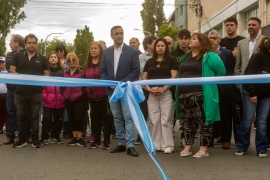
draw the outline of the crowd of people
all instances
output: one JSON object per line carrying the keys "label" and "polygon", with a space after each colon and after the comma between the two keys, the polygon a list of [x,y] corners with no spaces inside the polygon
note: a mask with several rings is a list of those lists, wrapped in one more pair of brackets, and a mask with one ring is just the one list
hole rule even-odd
{"label": "crowd of people", "polygon": [[[173,39],[169,36],[157,38],[151,35],[146,36],[142,42],[145,52],[139,51],[140,41],[135,37],[131,38],[128,45],[124,43],[124,29],[120,26],[111,27],[111,37],[114,44],[107,48],[104,41],[95,41],[90,43],[87,57],[84,61],[84,65],[80,67],[78,56],[72,52],[68,53],[64,45],[60,44],[55,47],[55,51],[48,54],[47,58],[37,52],[37,37],[33,34],[29,34],[24,38],[19,35],[13,35],[10,44],[12,51],[5,57],[0,56],[0,71],[6,73],[12,73],[59,77],[109,80],[126,82],[130,81],[156,79],[209,77],[260,74],[268,74],[270,70],[270,38],[260,34],[261,20],[255,16],[248,20],[247,26],[249,37],[242,37],[237,34],[238,23],[236,18],[229,18],[225,20],[227,36],[222,39],[218,31],[213,30],[207,34],[197,33],[191,33],[185,29],[180,30],[178,34],[178,43],[175,49]],[[269,117],[270,103],[270,84],[205,84],[201,85],[171,86],[167,85],[148,85],[141,87],[146,99],[139,104],[145,120],[149,123],[149,128],[156,150],[169,154],[175,152],[174,133],[175,124],[179,119],[181,134],[181,143],[183,148],[179,155],[183,157],[192,156],[196,158],[209,157],[209,148],[221,143],[223,149],[230,149],[232,136],[237,147],[235,154],[241,156],[247,153],[250,142],[252,123],[256,129],[256,136],[255,140],[257,156],[266,157],[269,149],[270,133]],[[7,140],[3,144],[13,144],[13,148],[19,148],[31,143],[34,148],[40,148],[48,143],[63,144],[60,135],[63,130],[63,137],[71,140],[66,145],[86,147],[89,142],[88,149],[102,148],[113,153],[126,152],[129,156],[138,157],[139,153],[134,148],[136,144],[142,144],[140,136],[134,137],[134,124],[128,108],[123,98],[116,102],[108,102],[116,87],[81,87],[35,86],[6,84],[0,83],[0,133],[3,133],[2,129],[5,123]],[[197,131],[199,135],[199,148],[197,152],[191,151]],[[86,143],[84,139],[90,116],[91,122],[91,135]],[[117,146],[111,149],[111,134],[115,131],[118,141]],[[39,137],[40,113],[42,115],[41,139]],[[102,141],[101,135],[103,131],[104,137]]]}

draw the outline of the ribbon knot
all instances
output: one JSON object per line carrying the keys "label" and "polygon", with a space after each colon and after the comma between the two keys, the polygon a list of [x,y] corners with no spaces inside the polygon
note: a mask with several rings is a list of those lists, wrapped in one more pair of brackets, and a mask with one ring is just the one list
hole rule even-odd
{"label": "ribbon knot", "polygon": [[129,81],[127,82],[119,82],[115,89],[113,94],[110,100],[110,102],[116,102],[123,97],[124,97],[126,92],[130,95],[132,95],[134,99],[137,103],[140,103],[144,101],[145,99],[144,93],[143,93],[141,85],[135,85]]}

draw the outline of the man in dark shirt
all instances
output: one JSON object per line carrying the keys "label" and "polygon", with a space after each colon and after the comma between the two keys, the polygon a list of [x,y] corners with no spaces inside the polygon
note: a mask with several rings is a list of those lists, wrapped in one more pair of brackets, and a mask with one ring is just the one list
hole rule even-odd
{"label": "man in dark shirt", "polygon": [[237,51],[237,45],[239,41],[245,38],[246,37],[239,36],[237,33],[238,26],[238,22],[235,17],[234,19],[232,16],[232,18],[228,18],[225,20],[225,24],[226,28],[227,36],[221,39],[220,46],[225,48],[233,52],[233,56],[236,57]]}
{"label": "man in dark shirt", "polygon": [[[39,112],[41,104],[42,98],[41,94],[43,87],[39,86],[16,85],[15,94],[15,104],[17,111],[19,133],[19,139],[14,143],[13,147],[16,148],[23,147],[27,145],[26,140],[27,136],[28,124],[29,119],[31,124],[32,146],[35,148],[40,148],[41,146],[38,140],[39,138]],[[34,34],[30,34],[25,37],[25,51],[21,53],[15,54],[14,58],[10,67],[10,72],[15,73],[35,75],[42,75],[49,76],[50,72],[49,63],[45,57],[36,52],[37,44],[37,38]]]}
{"label": "man in dark shirt", "polygon": [[[231,18],[227,18],[225,21],[227,36],[221,39],[220,46],[232,51],[233,56],[232,61],[234,61],[235,63],[237,51],[237,45],[239,41],[245,38],[246,37],[239,36],[237,33],[238,25],[238,21],[233,17]],[[236,86],[233,86],[234,90],[235,100],[235,107],[233,110],[233,130],[235,142],[235,144],[237,144],[239,137],[239,132],[240,124],[242,117],[241,109],[242,105],[241,106],[242,103],[240,91]],[[229,144],[229,140],[231,136],[232,127],[232,124],[227,123],[225,127],[224,124],[221,128],[224,130],[221,133],[221,137],[223,140],[218,139],[215,144],[219,144],[222,143],[224,149],[228,149],[230,147]]]}
{"label": "man in dark shirt", "polygon": [[173,57],[177,58],[178,61],[180,61],[180,59],[184,53],[185,54],[189,49],[189,43],[191,36],[191,35],[190,31],[186,29],[183,29],[179,31],[178,36],[178,42],[179,44],[177,45],[177,49],[170,52],[170,53]]}
{"label": "man in dark shirt", "polygon": [[[15,133],[18,129],[17,117],[16,112],[14,101],[14,94],[16,86],[11,84],[7,84],[7,99],[6,103],[7,109],[7,125],[6,134],[7,138],[4,143],[4,145],[7,145],[15,143],[14,142],[14,138],[16,137]],[[11,39],[9,44],[12,51],[8,53],[7,52],[6,64],[6,68],[9,73],[10,66],[15,54],[19,53],[24,51],[25,44],[24,39],[21,35],[17,34],[14,34]],[[27,142],[32,143],[31,141],[32,141],[30,137],[28,139],[27,137]],[[29,132],[28,134],[30,134],[30,129]]]}

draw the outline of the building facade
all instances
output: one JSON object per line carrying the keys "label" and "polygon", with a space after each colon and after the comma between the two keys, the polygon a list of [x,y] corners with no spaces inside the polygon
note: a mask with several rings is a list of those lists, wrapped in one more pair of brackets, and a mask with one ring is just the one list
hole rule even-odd
{"label": "building facade", "polygon": [[[225,29],[224,20],[230,17],[236,17],[239,23],[238,34],[244,36],[248,36],[247,27],[247,22],[250,17],[258,17],[261,19],[263,28],[262,31],[263,34],[268,33],[270,29],[269,25],[270,23],[270,0],[224,0],[220,1],[216,0],[175,0],[174,23],[174,27],[186,28],[193,32],[198,32],[199,27],[202,33],[206,33],[213,29],[217,30],[222,36],[226,36]],[[186,12],[185,14],[181,15],[181,5],[183,5],[183,13]],[[184,9],[184,3],[187,6]],[[199,17],[201,17],[201,21],[199,21]],[[201,7],[201,12],[199,7]]]}

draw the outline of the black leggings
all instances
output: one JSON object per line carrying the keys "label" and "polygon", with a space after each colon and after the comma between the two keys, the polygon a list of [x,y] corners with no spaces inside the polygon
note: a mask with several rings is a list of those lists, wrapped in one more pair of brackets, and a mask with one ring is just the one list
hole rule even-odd
{"label": "black leggings", "polygon": [[73,132],[74,131],[83,132],[84,121],[84,117],[86,109],[86,99],[83,97],[82,97],[74,101],[65,100],[65,106],[68,114],[69,120],[71,124],[71,128]]}
{"label": "black leggings", "polygon": [[111,127],[111,118],[108,118],[107,112],[107,108],[108,98],[106,98],[99,101],[91,101],[91,99],[88,100],[90,100],[91,114],[91,120],[93,123],[93,130],[92,128],[95,137],[95,141],[96,143],[100,143],[101,141],[101,130],[103,126],[104,140],[104,142],[108,142],[110,141]]}

